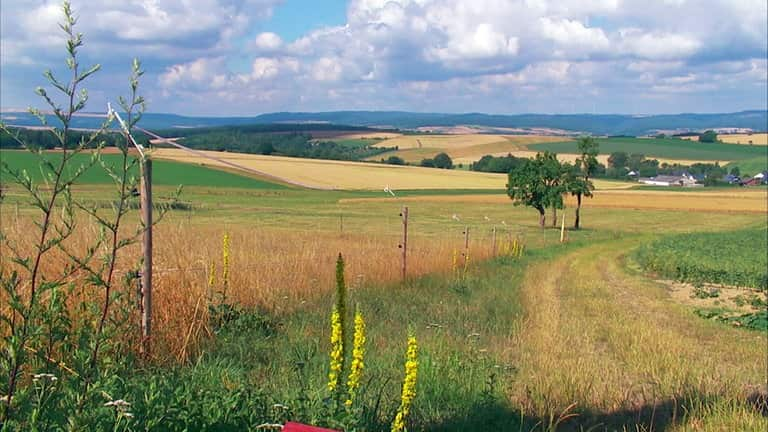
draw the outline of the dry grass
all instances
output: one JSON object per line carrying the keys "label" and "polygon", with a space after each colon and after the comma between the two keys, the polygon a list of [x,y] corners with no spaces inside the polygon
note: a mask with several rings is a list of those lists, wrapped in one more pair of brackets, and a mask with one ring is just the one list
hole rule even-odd
{"label": "dry grass", "polygon": [[[236,164],[261,171],[280,178],[287,179],[314,187],[347,190],[381,190],[388,185],[394,189],[502,189],[506,182],[506,176],[501,174],[482,173],[453,170],[443,170],[406,166],[398,166],[368,163],[307,159],[219,152],[203,152]],[[223,166],[219,162],[201,158],[181,150],[171,149],[155,149],[153,155],[157,158],[214,166]]]}
{"label": "dry grass", "polygon": [[[719,134],[718,139],[724,143],[748,145],[750,144],[755,145],[768,145],[768,133],[754,133],[752,134]],[[690,136],[681,138],[694,141],[698,141],[698,136]]]}
{"label": "dry grass", "polygon": [[[610,189],[611,183],[607,182],[602,186],[597,182],[598,190],[594,193],[594,197],[584,199],[583,205],[587,207],[646,210],[668,210],[737,213],[768,213],[768,197],[765,190],[736,190],[732,192],[718,191],[693,192],[625,190],[633,185],[617,181],[614,189]],[[472,204],[509,204],[510,200],[506,195],[461,195],[410,197],[401,198],[405,201],[411,201]],[[575,207],[575,198],[568,196],[565,204],[570,208]],[[348,201],[376,201],[380,198],[361,198]]]}
{"label": "dry grass", "polygon": [[[155,228],[154,273],[154,322],[156,351],[170,358],[182,360],[195,351],[197,344],[205,334],[210,290],[208,284],[209,269],[212,262],[217,265],[216,275],[221,276],[222,235],[227,231],[231,239],[231,287],[227,293],[228,302],[245,306],[259,306],[279,315],[332,292],[335,283],[334,264],[338,253],[343,253],[347,263],[347,277],[352,289],[370,283],[394,281],[401,279],[401,250],[397,247],[401,239],[396,235],[356,234],[321,231],[306,232],[271,228],[254,228],[244,224],[233,226],[209,226],[182,220],[163,222]],[[409,237],[408,275],[413,276],[450,269],[454,250],[463,246],[459,238],[427,237],[413,231]],[[32,247],[34,230],[29,219],[16,220],[11,215],[2,230],[5,235],[23,247]],[[139,245],[134,245],[125,250],[118,265],[120,279],[139,259]],[[82,252],[96,236],[95,230],[86,228],[68,242],[68,248]],[[54,254],[45,263],[44,271],[55,275],[67,262],[60,254]],[[487,243],[472,242],[471,255],[479,260],[489,257],[491,251]],[[9,261],[11,255],[6,244],[2,242],[0,266],[6,270],[14,267]],[[80,286],[85,283],[75,277],[74,282]],[[92,226],[84,221],[83,226]]]}

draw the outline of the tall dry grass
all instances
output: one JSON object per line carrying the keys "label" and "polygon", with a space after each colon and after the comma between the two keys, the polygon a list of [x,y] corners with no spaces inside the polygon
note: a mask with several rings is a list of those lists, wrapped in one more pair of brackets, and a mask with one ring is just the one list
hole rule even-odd
{"label": "tall dry grass", "polygon": [[[238,225],[228,227],[205,225],[185,220],[173,220],[154,227],[154,255],[153,320],[155,353],[160,361],[185,359],[198,350],[207,333],[208,307],[210,301],[209,274],[212,264],[219,279],[222,273],[222,237],[227,232],[230,237],[230,283],[226,295],[226,302],[247,307],[258,307],[276,314],[287,312],[303,303],[331,293],[334,285],[334,261],[341,252],[347,264],[347,280],[352,290],[364,284],[395,282],[401,279],[401,262],[400,236],[389,234],[365,234],[261,228]],[[450,271],[454,253],[464,251],[461,239],[421,235],[410,231],[408,247],[408,276],[417,276],[432,272]],[[6,237],[0,246],[0,267],[4,273],[17,267],[11,261],[10,244],[23,251],[32,249],[35,232],[32,220],[22,217],[18,219],[5,212],[1,229]],[[80,230],[65,245],[70,251],[84,252],[99,234],[88,219],[80,220]],[[139,267],[140,247],[138,243],[126,248],[117,265],[120,276]],[[470,255],[473,261],[482,260],[492,254],[492,247],[486,238],[470,241]],[[48,274],[59,274],[68,261],[62,253],[53,252],[42,268]],[[135,297],[138,286],[136,281],[124,290],[129,299]],[[71,281],[77,286],[86,286],[85,274],[76,274]],[[90,295],[88,290],[81,290],[80,298]]]}

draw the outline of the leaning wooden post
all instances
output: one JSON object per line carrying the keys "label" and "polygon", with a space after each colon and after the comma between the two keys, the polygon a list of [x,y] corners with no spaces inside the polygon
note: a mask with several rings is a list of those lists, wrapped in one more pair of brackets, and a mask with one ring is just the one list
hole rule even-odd
{"label": "leaning wooden post", "polygon": [[142,315],[141,319],[142,341],[142,353],[147,357],[150,352],[151,320],[152,304],[152,212],[152,194],[151,196],[152,166],[151,159],[144,157],[141,162],[141,205],[142,221],[144,225],[143,238],[143,267],[141,275],[142,291]]}
{"label": "leaning wooden post", "polygon": [[401,213],[402,220],[403,226],[403,238],[400,247],[402,250],[402,279],[405,280],[407,275],[407,251],[408,229],[408,207],[404,206]]}

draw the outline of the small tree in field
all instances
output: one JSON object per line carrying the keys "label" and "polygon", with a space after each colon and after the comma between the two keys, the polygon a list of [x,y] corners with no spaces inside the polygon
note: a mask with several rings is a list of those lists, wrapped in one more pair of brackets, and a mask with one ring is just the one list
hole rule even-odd
{"label": "small tree in field", "polygon": [[563,207],[561,179],[561,166],[555,154],[550,152],[538,153],[534,159],[529,159],[510,171],[508,176],[507,193],[514,202],[514,205],[524,205],[532,207],[539,212],[539,225],[543,228],[546,222],[546,208],[550,207],[559,208]]}
{"label": "small tree in field", "polygon": [[708,130],[703,133],[699,135],[699,142],[708,143],[714,143],[718,141],[718,136],[716,132],[712,130]]}
{"label": "small tree in field", "polygon": [[592,197],[591,191],[594,187],[590,180],[598,168],[599,164],[596,158],[599,152],[599,146],[596,140],[591,137],[580,137],[577,143],[581,156],[576,161],[576,169],[580,171],[581,177],[573,176],[569,178],[567,189],[573,195],[577,197],[577,205],[575,213],[574,229],[580,229],[580,212],[583,196]]}

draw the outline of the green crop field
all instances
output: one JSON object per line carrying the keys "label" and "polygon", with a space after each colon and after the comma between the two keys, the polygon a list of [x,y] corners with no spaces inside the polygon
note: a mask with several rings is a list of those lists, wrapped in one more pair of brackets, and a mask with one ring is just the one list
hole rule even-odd
{"label": "green crop field", "polygon": [[[155,160],[153,164],[153,184],[161,186],[173,186],[178,185],[254,189],[284,189],[284,186],[258,179],[193,164],[162,160]],[[13,170],[26,170],[33,180],[40,181],[43,175],[41,170],[38,156],[26,151],[2,150],[0,154],[0,162],[7,164]],[[93,166],[81,175],[78,184],[107,184],[112,183],[112,179],[98,166]],[[110,166],[115,167],[122,162],[122,156],[117,154],[102,154],[101,159]],[[78,154],[72,160],[72,170],[90,161],[90,154]],[[54,164],[61,160],[61,153],[49,152],[44,156]],[[3,182],[9,181],[6,173],[2,173]],[[138,175],[138,166],[134,170],[134,175]]]}
{"label": "green crop field", "polygon": [[742,175],[748,174],[751,175],[768,170],[768,158],[764,154],[762,157],[758,157],[749,159],[734,161],[726,165],[727,170],[733,167],[738,167]]}
{"label": "green crop field", "polygon": [[[730,161],[763,157],[763,159],[768,158],[768,148],[756,146],[740,146],[718,143],[700,143],[696,141],[677,139],[612,138],[599,138],[600,154],[609,154],[615,152],[638,153],[650,158],[713,161]],[[527,147],[536,151],[551,151],[557,153],[579,153],[575,141],[570,142],[532,144]]]}
{"label": "green crop field", "polygon": [[712,283],[746,287],[768,290],[768,259],[765,252],[768,247],[766,227],[762,228],[720,233],[701,233],[670,236],[646,245],[639,249],[637,253],[638,261],[647,269],[667,278],[698,284],[703,283]]}

